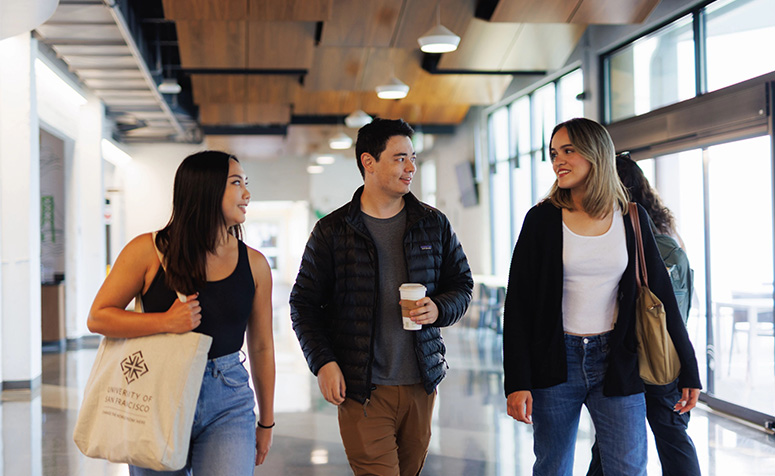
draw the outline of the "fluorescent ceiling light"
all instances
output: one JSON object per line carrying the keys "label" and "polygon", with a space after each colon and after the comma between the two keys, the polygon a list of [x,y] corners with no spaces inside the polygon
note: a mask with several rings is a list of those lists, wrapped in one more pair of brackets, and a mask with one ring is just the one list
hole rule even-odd
{"label": "fluorescent ceiling light", "polygon": [[445,53],[455,51],[459,45],[460,37],[456,35],[451,31],[439,23],[418,39],[421,51],[428,53]]}
{"label": "fluorescent ceiling light", "polygon": [[81,106],[87,103],[87,99],[56,71],[40,59],[36,57],[35,62],[35,74],[38,88],[49,92],[58,99],[75,105],[76,106]]}
{"label": "fluorescent ceiling light", "polygon": [[360,128],[368,124],[372,121],[372,117],[363,111],[359,109],[349,114],[345,119],[345,123],[347,127],[352,128]]}
{"label": "fluorescent ceiling light", "polygon": [[334,163],[335,161],[335,157],[331,155],[321,155],[316,157],[315,162],[319,165],[329,165]]}
{"label": "fluorescent ceiling light", "polygon": [[323,173],[324,169],[324,167],[320,165],[308,165],[307,168],[307,173],[310,174],[319,174]]}
{"label": "fluorescent ceiling light", "polygon": [[182,89],[179,83],[173,78],[165,78],[158,86],[158,92],[165,94],[179,94]]}
{"label": "fluorescent ceiling light", "polygon": [[376,91],[379,98],[384,99],[400,99],[406,97],[410,87],[394,76],[392,76],[388,83],[376,87]]}
{"label": "fluorescent ceiling light", "polygon": [[133,159],[129,155],[120,149],[112,142],[106,139],[102,139],[101,144],[101,149],[103,158],[118,167],[127,165]]}
{"label": "fluorescent ceiling light", "polygon": [[348,135],[343,132],[339,132],[339,133],[329,139],[329,145],[332,149],[336,149],[340,150],[347,149],[351,147],[353,141]]}

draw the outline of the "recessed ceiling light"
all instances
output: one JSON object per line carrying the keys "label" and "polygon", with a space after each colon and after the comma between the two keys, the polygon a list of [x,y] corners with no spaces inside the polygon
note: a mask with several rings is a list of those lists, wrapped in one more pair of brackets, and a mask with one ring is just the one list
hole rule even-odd
{"label": "recessed ceiling light", "polygon": [[321,155],[316,157],[315,162],[319,165],[329,165],[334,163],[335,161],[335,157],[331,155]]}
{"label": "recessed ceiling light", "polygon": [[323,173],[324,169],[324,167],[320,165],[308,165],[306,170],[308,174],[319,174]]}

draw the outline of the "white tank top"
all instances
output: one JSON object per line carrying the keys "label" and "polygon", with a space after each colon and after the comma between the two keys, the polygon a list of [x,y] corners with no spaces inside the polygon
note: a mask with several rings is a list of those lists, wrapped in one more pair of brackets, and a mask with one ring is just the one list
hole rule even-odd
{"label": "white tank top", "polygon": [[564,274],[563,295],[563,323],[565,332],[576,334],[598,334],[610,331],[613,327],[614,319],[618,311],[618,284],[628,263],[628,257],[623,219],[620,211],[615,209],[611,226],[607,232],[598,236],[583,236],[573,233],[563,221],[563,270]]}

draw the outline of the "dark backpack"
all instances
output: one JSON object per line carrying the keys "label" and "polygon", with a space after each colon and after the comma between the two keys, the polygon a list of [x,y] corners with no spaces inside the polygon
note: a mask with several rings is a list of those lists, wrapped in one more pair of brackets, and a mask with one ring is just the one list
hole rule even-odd
{"label": "dark backpack", "polygon": [[680,246],[676,240],[668,235],[662,234],[655,234],[656,242],[661,256],[666,266],[671,280],[675,295],[684,323],[686,323],[691,305],[691,301],[693,286],[693,271],[690,267],[688,258],[686,253]]}

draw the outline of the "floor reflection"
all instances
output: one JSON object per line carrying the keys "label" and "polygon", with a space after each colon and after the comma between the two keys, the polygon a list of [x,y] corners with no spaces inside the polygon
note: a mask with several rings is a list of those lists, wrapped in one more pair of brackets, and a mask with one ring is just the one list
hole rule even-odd
{"label": "floor reflection", "polygon": [[[505,399],[502,394],[500,338],[493,331],[468,328],[465,323],[444,331],[450,367],[447,379],[441,384],[434,417],[432,443],[423,476],[521,476],[530,474],[533,460],[531,427],[513,421],[505,412]],[[90,348],[43,355],[42,386],[36,391],[7,391],[3,393],[0,417],[2,424],[2,476],[30,475],[35,476],[116,476],[128,474],[126,466],[83,458],[72,441],[72,433],[83,390],[96,350]],[[277,423],[273,448],[265,465],[256,470],[256,475],[351,475],[338,434],[335,408],[321,398],[315,379],[309,372],[287,318],[279,319],[275,326],[277,354]],[[718,415],[704,408],[693,411],[690,431],[699,452],[703,475],[775,475],[775,440],[763,432]],[[582,418],[577,445],[575,474],[585,474],[593,430],[587,415]],[[660,475],[661,471],[652,442],[649,451],[648,475]],[[275,314],[287,316],[287,309],[279,308]]]}

